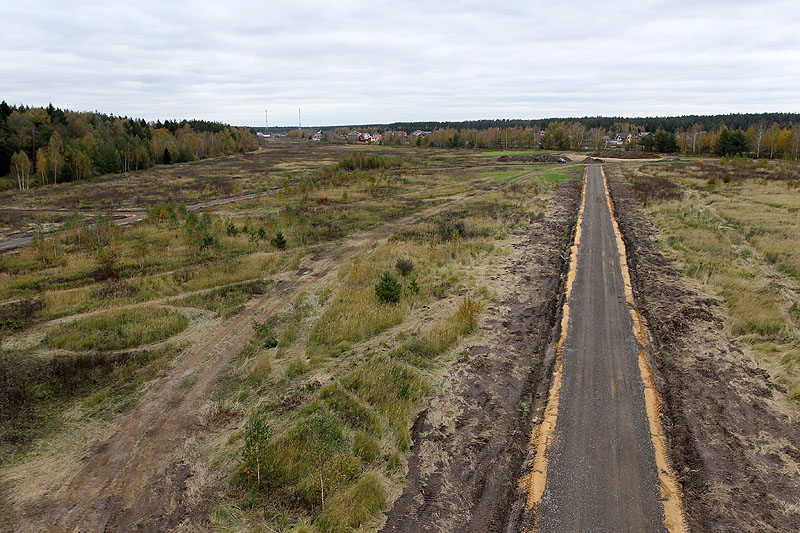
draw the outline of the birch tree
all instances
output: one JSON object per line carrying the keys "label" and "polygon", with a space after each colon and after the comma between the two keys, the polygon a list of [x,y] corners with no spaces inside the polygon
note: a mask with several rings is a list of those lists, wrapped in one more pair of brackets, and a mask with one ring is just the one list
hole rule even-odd
{"label": "birch tree", "polygon": [[24,151],[19,151],[12,155],[10,162],[12,170],[17,180],[18,188],[20,190],[27,190],[29,187],[29,178],[32,167],[32,163]]}

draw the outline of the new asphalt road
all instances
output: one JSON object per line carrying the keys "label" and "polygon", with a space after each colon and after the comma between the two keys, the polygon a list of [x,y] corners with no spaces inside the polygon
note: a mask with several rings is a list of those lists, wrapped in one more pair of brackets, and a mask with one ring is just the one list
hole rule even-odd
{"label": "new asphalt road", "polygon": [[588,170],[576,273],[568,303],[570,311],[567,332],[562,349],[563,369],[556,424],[548,457],[546,486],[537,510],[536,524],[541,532],[641,532],[664,531],[664,508],[659,498],[659,479],[646,408],[643,383],[638,362],[639,344],[633,332],[631,314],[628,307],[618,248],[600,166],[591,166]]}

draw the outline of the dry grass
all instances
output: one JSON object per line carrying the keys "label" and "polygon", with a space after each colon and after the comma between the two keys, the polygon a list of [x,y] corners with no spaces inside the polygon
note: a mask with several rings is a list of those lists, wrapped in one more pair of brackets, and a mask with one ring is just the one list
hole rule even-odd
{"label": "dry grass", "polygon": [[[279,345],[267,350],[257,343],[243,350],[217,392],[220,405],[236,406],[195,445],[205,452],[196,472],[238,472],[235,485],[211,515],[212,525],[220,530],[282,530],[337,531],[372,527],[389,494],[397,491],[403,459],[410,446],[412,418],[423,408],[435,376],[451,359],[445,355],[475,329],[480,306],[472,297],[463,298],[464,291],[474,292],[486,273],[480,266],[501,260],[505,240],[515,228],[543,215],[547,189],[566,175],[560,168],[544,181],[533,180],[467,200],[446,216],[423,222],[366,251],[325,279],[305,297],[267,321]],[[235,313],[246,297],[231,288],[297,270],[305,257],[326,251],[347,234],[362,231],[441,202],[450,194],[488,186],[508,176],[479,176],[484,170],[409,169],[405,163],[398,169],[360,170],[315,183],[318,154],[268,177],[292,185],[280,194],[220,207],[207,226],[218,236],[220,247],[199,251],[187,239],[182,218],[141,225],[115,235],[108,246],[114,258],[114,278],[95,280],[99,254],[66,235],[56,249],[65,255],[49,259],[28,251],[0,258],[0,302],[36,296],[43,302],[32,323],[91,310],[170,301],[212,309],[224,316]],[[382,272],[393,270],[399,256],[412,258],[416,268],[403,279],[404,290],[399,305],[379,304],[373,287]],[[268,429],[257,468],[265,477],[254,481],[241,452],[248,435],[245,413],[251,413]],[[117,396],[117,389],[99,385],[80,390],[81,409],[101,409]],[[425,361],[397,352],[397,346],[414,337],[425,344]],[[288,240],[287,250],[277,250],[257,234],[262,227],[267,235],[280,228]],[[166,357],[149,363],[130,378],[138,386],[166,363]],[[456,238],[442,239],[440,226],[461,221],[464,227]],[[419,318],[428,304],[444,311],[421,327]],[[186,177],[179,187],[190,187],[199,180]],[[258,182],[258,176],[246,176],[244,184]],[[113,321],[94,329],[113,330]],[[237,231],[226,231],[230,221]],[[186,294],[211,289],[203,295]],[[322,510],[323,487],[327,504]]]}
{"label": "dry grass", "polygon": [[669,182],[682,188],[683,196],[681,200],[651,201],[648,210],[664,237],[664,243],[682,264],[686,273],[698,279],[722,298],[727,307],[729,331],[762,360],[776,379],[788,388],[791,399],[800,403],[800,370],[797,365],[800,348],[800,317],[791,313],[800,299],[800,250],[795,243],[800,242],[799,195],[783,181],[771,178],[768,170],[758,169],[758,176],[736,175],[735,179],[709,184],[707,176],[715,176],[723,171],[708,164],[701,166],[678,166],[670,169],[663,166],[647,165],[637,170],[626,169],[627,177],[635,182],[640,174]]}

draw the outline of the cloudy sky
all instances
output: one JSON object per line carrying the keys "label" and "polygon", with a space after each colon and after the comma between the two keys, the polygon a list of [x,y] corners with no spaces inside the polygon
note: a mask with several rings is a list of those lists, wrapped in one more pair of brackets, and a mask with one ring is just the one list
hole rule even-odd
{"label": "cloudy sky", "polygon": [[291,2],[177,1],[76,2],[23,0],[4,3],[4,26],[0,34],[0,98],[16,104],[47,105],[154,119],[199,118],[245,125],[261,125],[267,108],[271,125],[295,125],[300,107],[304,125],[380,123],[395,121],[607,115],[631,116],[776,111],[800,111],[800,3],[793,1],[626,0],[541,2],[441,1],[412,2],[350,1]]}

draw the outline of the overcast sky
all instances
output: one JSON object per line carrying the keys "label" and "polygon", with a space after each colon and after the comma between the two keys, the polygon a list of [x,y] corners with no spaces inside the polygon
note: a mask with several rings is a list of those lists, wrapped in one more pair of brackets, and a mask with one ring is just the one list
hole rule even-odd
{"label": "overcast sky", "polygon": [[299,106],[305,125],[380,123],[396,121],[608,115],[633,116],[777,111],[800,112],[800,3],[793,1],[718,1],[691,0],[651,1],[406,2],[358,1],[285,2],[179,1],[78,2],[21,0],[4,3],[0,47],[0,98],[14,104],[47,105],[154,119],[199,118],[244,125],[262,125],[268,108],[270,125],[296,125]]}

